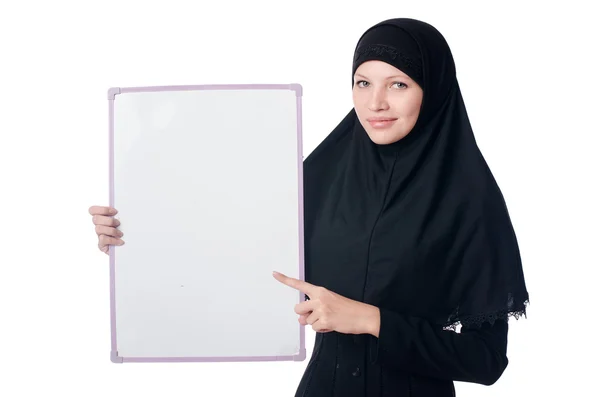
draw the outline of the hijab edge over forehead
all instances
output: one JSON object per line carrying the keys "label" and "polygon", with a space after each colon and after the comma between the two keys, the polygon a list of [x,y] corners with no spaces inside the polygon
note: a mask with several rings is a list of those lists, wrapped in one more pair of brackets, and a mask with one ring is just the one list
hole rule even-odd
{"label": "hijab edge over forehead", "polygon": [[385,62],[397,68],[406,74],[423,88],[423,65],[420,47],[418,43],[410,33],[404,29],[392,24],[380,24],[371,28],[362,35],[355,49],[352,68],[352,76],[362,63],[372,60],[377,60]]}

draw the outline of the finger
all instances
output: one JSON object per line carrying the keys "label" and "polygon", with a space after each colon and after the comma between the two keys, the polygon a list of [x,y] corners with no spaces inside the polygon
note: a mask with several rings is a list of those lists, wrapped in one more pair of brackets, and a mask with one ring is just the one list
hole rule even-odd
{"label": "finger", "polygon": [[102,225],[107,226],[116,227],[120,226],[120,222],[119,220],[112,217],[100,215],[94,215],[92,219],[92,220],[95,225]]}
{"label": "finger", "polygon": [[96,233],[99,235],[105,235],[115,237],[121,237],[123,236],[123,232],[113,227],[100,225],[96,225]]}
{"label": "finger", "polygon": [[324,326],[322,322],[318,320],[316,322],[312,324],[312,327],[315,332],[323,333],[330,332],[331,332],[331,330]]}
{"label": "finger", "polygon": [[117,214],[119,212],[114,208],[106,206],[90,206],[89,211],[90,215],[103,215],[108,216]]}
{"label": "finger", "polygon": [[101,250],[103,250],[106,246],[111,245],[115,245],[120,246],[124,244],[124,241],[121,239],[108,236],[104,235],[100,235],[99,237],[99,241],[98,245]]}
{"label": "finger", "polygon": [[282,283],[293,288],[302,292],[310,296],[314,294],[317,288],[317,287],[307,282],[294,278],[286,276],[278,272],[274,271],[273,274],[274,278],[275,278]]}
{"label": "finger", "polygon": [[304,326],[308,325],[307,320],[308,315],[301,315],[298,319],[299,323]]}
{"label": "finger", "polygon": [[319,313],[318,313],[315,311],[313,311],[307,316],[306,321],[307,324],[312,325],[319,320]]}
{"label": "finger", "polygon": [[319,303],[318,301],[312,300],[308,300],[310,301],[305,301],[296,305],[294,309],[297,314],[301,315],[309,313],[318,307]]}

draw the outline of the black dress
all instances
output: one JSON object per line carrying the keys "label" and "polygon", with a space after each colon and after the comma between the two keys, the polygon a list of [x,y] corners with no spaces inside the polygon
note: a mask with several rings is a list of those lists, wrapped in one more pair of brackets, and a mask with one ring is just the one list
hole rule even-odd
{"label": "black dress", "polygon": [[[354,201],[365,201],[361,216],[335,221],[323,219],[315,220],[309,216],[316,213],[313,206],[329,202],[325,197],[332,194],[325,189],[317,193],[318,180],[329,177],[325,168],[316,176],[305,164],[306,262],[305,280],[312,284],[322,286],[351,299],[376,305],[381,313],[379,338],[366,334],[352,335],[333,332],[316,334],[314,349],[296,393],[295,397],[444,397],[455,396],[453,381],[463,381],[491,385],[500,377],[509,362],[506,355],[508,325],[506,316],[497,315],[489,322],[478,322],[469,327],[464,325],[458,333],[430,320],[411,314],[406,305],[406,295],[410,295],[410,269],[402,268],[402,261],[388,261],[389,251],[379,248],[386,245],[387,222],[395,218],[382,216],[379,211],[380,204],[370,203],[367,192],[354,195]],[[381,184],[390,180],[389,175],[382,173]],[[369,227],[359,232],[365,224]]]}
{"label": "black dress", "polygon": [[[500,377],[508,364],[507,347],[508,318],[524,314],[529,297],[525,284],[517,240],[502,194],[476,143],[456,77],[453,59],[449,47],[439,32],[428,24],[410,19],[396,19],[382,22],[365,32],[355,50],[354,68],[368,60],[379,60],[390,63],[411,76],[423,87],[423,103],[416,125],[406,137],[391,145],[377,145],[370,140],[353,109],[304,161],[305,280],[348,298],[378,307],[381,314],[379,337],[331,332],[317,334],[314,351],[297,390],[296,397],[442,397],[454,395],[454,380],[490,385]],[[453,331],[456,324],[461,324],[460,332]]]}

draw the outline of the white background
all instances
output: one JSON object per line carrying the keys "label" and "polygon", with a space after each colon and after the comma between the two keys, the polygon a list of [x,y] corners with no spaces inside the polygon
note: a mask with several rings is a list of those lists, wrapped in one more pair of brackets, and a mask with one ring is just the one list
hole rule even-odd
{"label": "white background", "polygon": [[[457,64],[458,77],[478,142],[505,194],[519,238],[531,301],[528,317],[512,323],[509,339],[509,365],[503,377],[491,387],[457,383],[458,396],[597,395],[598,349],[597,323],[600,294],[598,286],[598,156],[599,62],[594,2],[579,1],[549,2],[517,1],[490,2],[368,1],[360,3],[321,1],[158,2],[100,1],[7,2],[0,7],[1,76],[0,117],[0,221],[0,355],[2,362],[0,396],[60,395],[65,396],[292,396],[307,363],[238,363],[116,364],[110,363],[109,285],[108,256],[99,252],[88,206],[108,204],[108,124],[106,89],[111,86],[229,83],[301,83],[304,87],[304,151],[306,156],[337,124],[351,107],[351,64],[354,47],[362,31],[381,20],[396,17],[420,18],[436,26],[449,41]],[[312,353],[314,331],[307,327],[308,355]],[[149,246],[160,242],[160,229]]]}

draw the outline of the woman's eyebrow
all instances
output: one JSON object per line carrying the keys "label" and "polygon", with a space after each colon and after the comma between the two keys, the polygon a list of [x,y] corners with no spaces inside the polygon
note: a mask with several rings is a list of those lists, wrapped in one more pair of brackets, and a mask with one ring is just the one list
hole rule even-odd
{"label": "woman's eyebrow", "polygon": [[[386,80],[396,78],[406,78],[406,76],[400,75],[396,75],[394,76],[389,76],[386,78],[385,78]],[[365,76],[357,73],[356,72],[355,76],[363,78],[369,78]]]}

